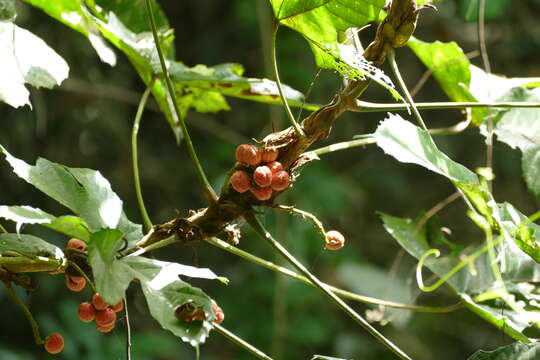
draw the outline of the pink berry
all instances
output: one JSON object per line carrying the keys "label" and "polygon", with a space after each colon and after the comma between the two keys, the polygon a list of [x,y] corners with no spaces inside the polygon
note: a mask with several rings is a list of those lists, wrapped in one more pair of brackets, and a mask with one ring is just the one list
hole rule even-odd
{"label": "pink berry", "polygon": [[92,298],[92,303],[94,306],[96,310],[102,310],[106,309],[109,305],[106,303],[104,301],[100,295],[99,293],[95,293]]}
{"label": "pink berry", "polygon": [[63,349],[64,345],[64,340],[62,336],[58,333],[54,333],[50,335],[45,339],[44,347],[47,352],[51,354],[56,354],[60,353]]}
{"label": "pink berry", "polygon": [[263,201],[270,199],[272,195],[272,188],[268,186],[269,187],[257,188],[251,188],[250,191],[258,200]]}
{"label": "pink berry", "polygon": [[87,247],[87,244],[83,241],[79,239],[75,238],[72,238],[68,241],[67,246],[68,248],[72,248],[77,249],[83,251],[85,251]]}
{"label": "pink berry", "polygon": [[343,235],[339,232],[335,230],[333,230],[331,231],[326,232],[325,237],[325,248],[329,250],[338,250],[344,247],[345,239]]}
{"label": "pink berry", "polygon": [[284,190],[289,187],[290,182],[289,177],[289,173],[286,171],[282,170],[275,173],[274,173],[272,177],[271,186],[273,190],[280,191]]}
{"label": "pink berry", "polygon": [[71,276],[66,274],[66,285],[71,291],[78,292],[84,289],[85,285],[86,285],[86,281],[84,277]]}
{"label": "pink berry", "polygon": [[240,193],[242,193],[250,189],[250,179],[249,174],[244,171],[238,170],[233,173],[231,177],[230,182],[234,190],[235,190]]}
{"label": "pink berry", "polygon": [[272,172],[269,167],[265,166],[260,166],[255,169],[255,170],[253,174],[253,179],[256,184],[261,187],[266,187],[270,185],[272,181]]}
{"label": "pink berry", "polygon": [[116,314],[115,312],[112,308],[108,307],[106,309],[97,311],[95,316],[96,324],[102,327],[105,327],[116,321]]}
{"label": "pink berry", "polygon": [[266,147],[261,149],[260,148],[261,156],[261,161],[266,162],[271,162],[275,160],[278,156],[278,151],[276,148],[270,147]]}
{"label": "pink berry", "polygon": [[273,161],[265,165],[271,170],[272,174],[274,174],[284,169],[281,163],[277,161]]}
{"label": "pink berry", "polygon": [[222,323],[225,317],[224,312],[221,307],[220,307],[215,303],[213,303],[212,306],[212,311],[214,312],[215,316],[215,318],[214,323],[218,324]]}
{"label": "pink berry", "polygon": [[92,304],[88,302],[84,302],[79,305],[77,313],[80,320],[84,322],[90,322],[94,320],[96,314],[96,310]]}
{"label": "pink berry", "polygon": [[123,310],[124,306],[124,302],[122,299],[120,302],[113,306],[112,305],[112,309],[116,312],[119,312]]}
{"label": "pink berry", "polygon": [[247,164],[253,166],[258,165],[261,161],[261,154],[256,146],[245,144],[240,144],[236,149],[236,159],[238,162]]}

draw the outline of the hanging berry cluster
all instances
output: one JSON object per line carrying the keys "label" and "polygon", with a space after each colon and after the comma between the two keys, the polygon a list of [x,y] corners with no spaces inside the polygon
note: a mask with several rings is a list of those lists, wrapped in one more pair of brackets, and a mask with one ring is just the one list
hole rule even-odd
{"label": "hanging berry cluster", "polygon": [[282,191],[288,188],[290,184],[290,180],[289,173],[285,170],[280,162],[276,161],[278,154],[277,148],[259,148],[253,145],[241,144],[236,149],[237,170],[232,175],[230,181],[233,189],[240,193],[248,191],[257,199],[261,201],[265,201],[270,199],[273,191]]}
{"label": "hanging berry cluster", "polygon": [[98,293],[93,295],[91,302],[84,302],[79,305],[77,312],[78,316],[81,321],[89,323],[95,320],[97,330],[103,333],[107,333],[114,329],[116,322],[116,313],[123,310],[124,306],[123,300],[113,306],[106,303],[104,301]]}
{"label": "hanging berry cluster", "polygon": [[[86,285],[86,280],[84,277],[71,275],[66,273],[65,275],[66,283],[67,288],[74,292],[78,292],[84,289]],[[67,246],[69,248],[76,249],[82,252],[86,252],[87,244],[83,241],[76,238],[72,238],[68,241]]]}

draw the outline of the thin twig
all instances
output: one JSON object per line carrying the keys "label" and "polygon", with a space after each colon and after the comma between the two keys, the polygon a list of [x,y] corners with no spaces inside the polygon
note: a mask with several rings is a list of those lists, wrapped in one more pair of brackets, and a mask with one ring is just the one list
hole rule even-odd
{"label": "thin twig", "polygon": [[280,210],[285,211],[291,214],[298,215],[303,218],[306,218],[312,222],[317,231],[321,236],[324,240],[326,233],[324,227],[321,221],[314,215],[304,210],[298,209],[293,206],[278,205],[274,205],[273,208]]}
{"label": "thin twig", "polygon": [[417,230],[423,227],[424,224],[432,217],[447,206],[448,205],[462,196],[462,194],[458,191],[457,191],[452,194],[438,203],[425,213],[419,221],[415,227]]}
{"label": "thin twig", "polygon": [[96,289],[95,285],[87,275],[75,262],[71,261],[69,261],[69,265],[76,269],[79,273],[86,281],[92,289],[94,293],[97,293],[97,289]]}
{"label": "thin twig", "polygon": [[364,146],[377,143],[375,137],[366,138],[348,141],[336,143],[310,151],[311,152],[319,156],[336,151],[343,150],[355,147]]}
{"label": "thin twig", "polygon": [[218,324],[214,323],[213,328],[223,335],[229,340],[244,348],[246,350],[260,359],[267,360],[273,360],[273,359],[260,350],[255,347],[228,330],[222,326]]}
{"label": "thin twig", "polygon": [[132,131],[131,141],[132,161],[132,165],[135,189],[137,199],[139,208],[146,231],[149,231],[153,226],[145,206],[142,194],[139,174],[138,159],[138,153],[137,138],[139,130],[139,127],[143,112],[149,95],[154,84],[155,78],[153,78],[149,83],[140,100],[134,121]]}
{"label": "thin twig", "polygon": [[4,282],[9,294],[12,299],[22,310],[25,316],[31,327],[33,334],[35,342],[38,346],[44,343],[44,341],[41,337],[39,330],[39,326],[34,318],[32,314],[26,305],[19,297],[16,293],[12,286],[10,282]]}
{"label": "thin twig", "polygon": [[0,223],[0,233],[8,233],[8,232]]}
{"label": "thin twig", "polygon": [[162,75],[165,80],[169,97],[172,103],[181,128],[181,129],[190,157],[196,168],[196,173],[204,188],[206,195],[212,203],[217,200],[217,196],[209,182],[199,160],[196,152],[183,117],[181,113],[176,99],[174,87],[168,73],[167,67],[157,32],[156,24],[154,15],[150,0],[145,0],[147,10],[157,51],[160,61],[163,74]]}
{"label": "thin twig", "polygon": [[[475,108],[540,108],[540,103],[528,102],[450,102],[431,102],[427,103],[424,102],[415,104],[418,109],[452,109]],[[357,100],[355,105],[348,108],[349,111],[356,112],[375,112],[398,111],[407,111],[409,107],[408,104],[395,104],[373,103]]]}
{"label": "thin twig", "polygon": [[292,265],[301,273],[305,276],[331,300],[335,304],[354,320],[362,327],[401,359],[412,360],[409,356],[378,331],[361,316],[349,306],[340,298],[331,291],[327,285],[323,283],[293,256],[278,242],[271,235],[262,225],[258,219],[252,214],[247,214],[245,218],[259,236],[265,240]]}
{"label": "thin twig", "polygon": [[126,333],[126,356],[127,360],[131,360],[131,345],[132,347],[131,340],[131,330],[129,317],[128,306],[126,299],[127,297],[126,295],[123,300],[124,302],[125,319]]}

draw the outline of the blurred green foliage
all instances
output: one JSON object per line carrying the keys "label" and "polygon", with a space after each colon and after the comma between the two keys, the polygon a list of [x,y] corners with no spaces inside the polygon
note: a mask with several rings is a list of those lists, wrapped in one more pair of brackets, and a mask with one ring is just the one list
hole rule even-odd
{"label": "blurred green foliage", "polygon": [[[316,214],[329,229],[337,228],[347,236],[347,247],[339,252],[322,251],[322,243],[311,225],[298,218],[276,215],[266,209],[265,224],[287,247],[325,281],[346,287],[349,263],[372,272],[385,271],[408,287],[410,303],[419,294],[411,272],[415,264],[384,230],[375,212],[379,210],[398,216],[411,217],[430,208],[453,191],[449,183],[416,166],[399,164],[373,146],[330,154],[306,166],[299,181],[282,201]],[[39,156],[70,166],[93,168],[102,172],[122,199],[129,218],[140,222],[133,187],[129,148],[130,130],[143,85],[127,59],[117,52],[118,62],[114,68],[102,63],[84,37],[23,3],[17,2],[17,23],[42,38],[70,64],[70,77],[58,90],[30,90],[33,107],[16,110],[0,103],[0,141],[10,152],[32,163]],[[329,304],[316,290],[273,273],[202,242],[191,246],[177,245],[156,253],[157,258],[210,268],[217,274],[230,278],[229,286],[201,279],[192,282],[217,300],[226,313],[225,326],[250,342],[279,359],[303,359],[317,353],[359,359],[394,359],[384,348]],[[176,57],[188,65],[239,62],[245,66],[247,76],[265,77],[261,36],[269,36],[269,29],[260,29],[257,8],[270,17],[271,10],[264,0],[222,2],[202,0],[161,2],[175,32]],[[161,222],[206,204],[184,146],[179,148],[162,114],[152,110],[145,112],[140,135],[140,171],[146,204],[154,222]],[[449,314],[412,314],[409,321],[401,326],[387,325],[381,330],[414,358],[447,360],[467,357],[479,348],[490,349],[513,341],[468,311],[462,310]],[[65,351],[54,359],[100,360],[125,358],[125,329],[119,325],[112,334],[104,335],[76,319],[76,305],[90,297],[88,289],[80,295],[68,292],[62,276],[36,275],[38,289],[27,298],[45,333],[61,332],[66,338]],[[231,111],[208,115],[189,112],[187,119],[197,150],[212,183],[219,187],[234,160],[234,148],[238,143],[261,137],[271,129],[269,105],[230,99]],[[488,47],[494,72],[514,76],[539,76],[540,70],[537,55],[540,48],[538,20],[534,16],[540,9],[538,0],[515,2],[487,25]],[[326,71],[319,76],[306,41],[288,29],[279,34],[278,57],[282,81],[304,92],[313,84],[309,102],[325,103],[342,83],[337,75]],[[148,313],[146,302],[137,284],[132,284],[127,295],[133,332],[132,351],[138,360],[163,360],[195,357],[193,349],[159,327]],[[423,11],[415,36],[425,40],[456,41],[467,53],[478,49],[474,24],[465,22],[463,0],[437,2],[438,12]],[[34,344],[29,326],[4,291],[0,289],[0,305],[6,320],[0,330],[0,360],[53,359]],[[501,143],[495,143],[495,193],[499,201],[509,200],[526,214],[538,210],[538,201],[528,194],[520,172],[520,154]],[[37,206],[57,216],[64,212],[59,205],[15,177],[3,161],[0,165],[0,204]],[[437,138],[437,145],[453,159],[472,169],[484,164],[484,138],[473,128],[458,136]],[[345,114],[334,126],[331,138],[319,145],[349,139],[354,135],[373,132],[385,113]],[[441,223],[452,230],[451,240],[463,244],[482,235],[464,216],[464,205],[456,201],[441,213]],[[252,359],[251,355],[214,332],[200,351],[202,360]],[[424,72],[424,66],[405,48],[396,53],[407,84],[412,88]],[[247,229],[239,247],[276,262],[271,249]],[[448,126],[462,120],[459,111],[423,111],[429,127]],[[445,95],[432,77],[414,99],[421,101],[445,100]],[[449,291],[443,290],[434,295],[420,295],[419,303],[447,305],[457,300]],[[29,225],[24,229],[63,247],[66,239],[56,233]],[[380,87],[371,87],[363,100],[386,102],[391,98]],[[384,288],[378,292],[376,284],[365,284],[371,296],[390,296]],[[359,34],[366,45],[373,36],[373,27]],[[482,65],[473,52],[471,63]],[[278,128],[285,126],[283,118],[275,123]],[[354,304],[361,311],[372,307]]]}

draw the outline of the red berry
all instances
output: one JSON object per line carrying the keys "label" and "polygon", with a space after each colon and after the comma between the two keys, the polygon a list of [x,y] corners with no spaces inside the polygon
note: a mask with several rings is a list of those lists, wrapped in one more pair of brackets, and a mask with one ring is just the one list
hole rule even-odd
{"label": "red berry", "polygon": [[278,151],[276,148],[270,147],[266,147],[261,149],[260,148],[261,156],[261,160],[264,162],[270,162],[275,161],[278,156]]}
{"label": "red berry", "polygon": [[123,310],[124,306],[124,302],[122,299],[120,302],[113,306],[112,305],[112,309],[116,312],[119,312]]}
{"label": "red berry", "polygon": [[253,179],[255,183],[261,187],[266,187],[270,185],[272,181],[272,172],[269,167],[265,166],[260,166],[255,169],[255,170],[253,174]]}
{"label": "red berry", "polygon": [[71,291],[78,292],[85,288],[86,282],[86,281],[84,277],[71,276],[66,274],[66,285]]}
{"label": "red berry", "polygon": [[250,191],[258,200],[263,201],[270,199],[272,195],[272,188],[268,186],[269,187],[257,188],[251,188]]}
{"label": "red berry", "polygon": [[87,244],[83,241],[79,239],[75,238],[72,238],[68,241],[67,246],[68,248],[72,248],[77,249],[83,251],[85,251],[87,247]]}
{"label": "red berry", "polygon": [[110,307],[108,307],[103,310],[98,310],[95,315],[96,325],[98,325],[101,327],[106,327],[110,325],[111,323],[114,324],[116,320],[116,314],[114,310]]}
{"label": "red berry", "polygon": [[281,163],[277,161],[273,161],[269,163],[265,166],[269,167],[272,173],[273,174],[278,172],[284,169]]}
{"label": "red berry", "polygon": [[235,191],[242,193],[250,189],[250,178],[248,174],[244,171],[238,170],[233,173],[230,180],[232,186]]}
{"label": "red berry", "polygon": [[339,232],[335,230],[331,230],[333,231],[328,231],[325,236],[325,248],[329,250],[338,250],[344,247],[345,239],[343,235]]}
{"label": "red berry", "polygon": [[96,322],[96,326],[97,330],[101,332],[102,333],[107,333],[113,330],[115,326],[115,325],[114,321],[113,323],[105,325],[98,325]]}
{"label": "red berry", "polygon": [[95,293],[92,298],[92,303],[94,306],[96,310],[102,310],[106,309],[109,305],[106,303],[104,301],[100,295],[98,294],[100,293]]}
{"label": "red berry", "polygon": [[51,354],[56,354],[60,353],[63,349],[64,345],[64,340],[62,336],[58,333],[54,333],[50,335],[45,339],[44,347],[47,352]]}
{"label": "red berry", "polygon": [[286,171],[282,170],[275,173],[274,173],[272,177],[271,186],[273,190],[280,191],[284,190],[289,187],[290,180],[289,179],[289,173]]}
{"label": "red berry", "polygon": [[218,324],[222,323],[225,317],[223,310],[215,303],[213,303],[212,306],[212,311],[214,312],[215,316],[215,318],[214,323]]}
{"label": "red berry", "polygon": [[254,166],[259,164],[261,161],[261,154],[256,146],[244,144],[240,144],[236,149],[236,160],[241,163],[243,163]]}
{"label": "red berry", "polygon": [[84,302],[79,305],[77,313],[80,320],[84,322],[90,322],[94,320],[96,314],[96,310],[92,304],[88,302]]}

